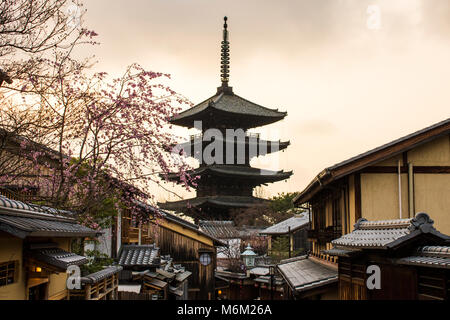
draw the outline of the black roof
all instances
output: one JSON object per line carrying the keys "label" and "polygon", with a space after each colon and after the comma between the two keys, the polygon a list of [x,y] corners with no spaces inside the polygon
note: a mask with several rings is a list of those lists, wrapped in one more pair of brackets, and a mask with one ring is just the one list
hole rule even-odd
{"label": "black roof", "polygon": [[97,272],[88,275],[81,278],[81,283],[86,283],[93,284],[98,282],[112,275],[120,272],[124,268],[121,266],[109,266]]}
{"label": "black roof", "polygon": [[51,237],[90,237],[98,235],[102,233],[86,227],[81,225],[73,218],[61,215],[58,210],[50,208],[45,208],[22,202],[13,200],[0,196],[0,230],[11,234],[20,238],[24,238],[28,236]]}
{"label": "black roof", "polygon": [[233,221],[222,221],[204,220],[200,220],[199,223],[200,228],[205,232],[219,239],[227,239],[240,238],[240,233],[236,228]]}
{"label": "black roof", "polygon": [[152,244],[150,245],[123,245],[119,251],[118,260],[118,264],[125,267],[142,266],[155,267],[160,265],[159,248]]}
{"label": "black roof", "polygon": [[162,203],[158,203],[159,206],[167,210],[175,210],[173,211],[182,210],[191,207],[201,207],[206,205],[210,206],[230,208],[239,208],[252,207],[260,205],[266,205],[270,200],[249,196],[219,196],[209,196],[199,197],[177,201],[171,202]]}
{"label": "black roof", "polygon": [[433,220],[425,213],[418,213],[414,218],[389,220],[369,221],[363,218],[359,219],[355,225],[355,229],[350,233],[332,241],[334,248],[325,253],[336,255],[348,256],[363,249],[382,249],[384,250],[398,247],[408,242],[412,241],[417,237],[425,234],[439,242],[445,242],[450,240],[450,237],[439,232],[433,227]]}
{"label": "black roof", "polygon": [[69,266],[74,265],[81,265],[87,263],[88,261],[86,257],[78,255],[74,253],[68,252],[60,248],[54,247],[47,248],[43,248],[27,250],[25,254],[26,258],[31,258],[39,261],[62,270],[66,270]]}
{"label": "black roof", "polygon": [[287,114],[287,112],[281,112],[276,109],[270,109],[257,104],[243,98],[231,92],[218,92],[217,94],[207,99],[191,108],[186,110],[175,116],[171,119],[171,123],[182,126],[190,127],[194,127],[193,122],[201,119],[204,117],[210,117],[210,114],[216,112],[229,114],[230,117],[245,116],[247,120],[254,119],[256,124],[253,126],[249,125],[249,127],[255,127],[275,122],[284,118]]}
{"label": "black roof", "polygon": [[[257,183],[273,182],[282,180],[287,179],[292,175],[292,171],[285,172],[284,170],[274,171],[270,170],[251,167],[247,166],[231,165],[225,165],[213,164],[215,165],[203,166],[186,172],[192,176],[212,175],[220,177],[226,177],[236,179],[243,179],[247,181],[254,181]],[[179,173],[172,173],[168,175],[168,180],[179,180]]]}
{"label": "black roof", "polygon": [[417,249],[411,256],[404,257],[397,260],[396,263],[401,264],[421,266],[428,267],[450,269],[450,246],[422,246]]}

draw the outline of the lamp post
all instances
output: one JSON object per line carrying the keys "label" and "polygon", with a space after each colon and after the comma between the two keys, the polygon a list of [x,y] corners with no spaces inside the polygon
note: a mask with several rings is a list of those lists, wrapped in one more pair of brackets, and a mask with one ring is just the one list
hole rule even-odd
{"label": "lamp post", "polygon": [[251,268],[255,266],[255,258],[257,255],[253,250],[249,243],[248,245],[245,249],[245,250],[241,255],[242,258],[247,269]]}
{"label": "lamp post", "polygon": [[273,283],[274,273],[275,269],[274,271],[275,266],[274,265],[270,265],[269,267],[270,281],[270,286],[271,300],[273,300]]}

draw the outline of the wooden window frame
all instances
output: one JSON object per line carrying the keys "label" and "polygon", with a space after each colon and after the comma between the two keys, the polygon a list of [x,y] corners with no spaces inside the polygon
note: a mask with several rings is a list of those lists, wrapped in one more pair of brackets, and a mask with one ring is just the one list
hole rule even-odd
{"label": "wooden window frame", "polygon": [[[0,287],[2,286],[6,286],[17,282],[18,280],[19,268],[19,261],[17,260],[12,260],[14,261],[1,262],[0,264],[0,268],[5,268],[5,270],[0,270]],[[8,278],[9,279],[12,278],[12,282],[8,282]],[[12,271],[12,277],[10,274]]]}

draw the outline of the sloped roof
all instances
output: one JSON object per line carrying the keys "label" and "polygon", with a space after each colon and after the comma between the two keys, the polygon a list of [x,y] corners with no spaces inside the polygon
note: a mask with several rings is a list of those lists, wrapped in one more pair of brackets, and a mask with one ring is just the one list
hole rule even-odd
{"label": "sloped roof", "polygon": [[42,262],[62,270],[66,270],[69,266],[74,265],[81,265],[87,263],[88,261],[86,257],[78,255],[74,253],[66,251],[60,248],[55,247],[51,248],[45,248],[33,249],[26,252],[26,256]]}
{"label": "sloped roof", "polygon": [[401,258],[396,261],[398,264],[415,265],[429,267],[450,269],[450,246],[426,246],[422,247],[419,247],[413,255]]}
{"label": "sloped roof", "polygon": [[[275,118],[276,120],[284,118],[287,114],[287,112],[281,112],[276,109],[270,109],[257,104],[243,98],[233,93],[229,93],[219,92],[219,93],[184,111],[173,117],[174,118],[170,121],[175,124],[182,125],[185,123],[181,120],[186,120],[197,116],[208,108],[221,111],[228,113],[240,115],[254,116],[271,118]],[[267,123],[273,122],[271,121]]]}
{"label": "sloped roof", "polygon": [[[287,179],[292,175],[292,171],[288,171],[286,172],[283,170],[276,171],[251,167],[246,166],[232,165],[211,165],[209,166],[203,166],[187,172],[189,175],[194,176],[206,174],[213,174],[219,176],[234,178],[243,178],[248,181],[249,180],[256,180],[268,182],[272,182]],[[168,175],[168,179],[175,180],[179,180],[179,173],[172,173]]]}
{"label": "sloped roof", "polygon": [[[350,233],[332,241],[336,249],[343,249],[347,251],[358,249],[388,249],[396,247],[408,241],[421,234],[428,234],[444,241],[450,240],[449,237],[438,232],[433,226],[433,220],[425,213],[418,213],[414,218],[389,220],[369,221],[363,218],[359,219],[355,225],[355,229]],[[337,251],[334,254],[339,255]]]}
{"label": "sloped roof", "polygon": [[333,181],[362,169],[366,167],[395,156],[437,138],[450,134],[450,118],[442,121],[420,130],[395,140],[373,149],[326,168],[319,173],[302,192],[294,198],[294,203],[299,204],[307,202],[327,185]]}
{"label": "sloped roof", "polygon": [[200,228],[205,232],[216,238],[221,239],[226,239],[239,238],[239,232],[236,228],[233,221],[214,221],[200,220],[199,223]]}
{"label": "sloped roof", "polygon": [[292,289],[297,292],[301,292],[336,282],[338,278],[338,272],[317,262],[306,256],[299,257],[290,259],[283,263],[278,264],[277,267],[283,277]]}
{"label": "sloped roof", "polygon": [[167,210],[178,210],[190,207],[199,207],[208,204],[213,206],[241,208],[246,207],[252,207],[258,205],[264,205],[270,201],[265,199],[247,196],[205,196],[203,197],[199,197],[188,199],[171,202],[162,203],[158,203],[158,205]]}
{"label": "sloped roof", "polygon": [[83,283],[87,283],[91,284],[96,283],[112,275],[120,272],[124,268],[121,266],[109,266],[97,272],[88,275],[81,278],[81,282]]}
{"label": "sloped roof", "polygon": [[152,244],[150,245],[123,245],[120,250],[119,255],[118,261],[119,265],[128,267],[135,266],[159,266],[160,261],[159,252],[159,248]]}
{"label": "sloped roof", "polygon": [[291,232],[296,231],[296,230],[306,226],[309,224],[309,213],[305,212],[303,213],[297,214],[292,217],[285,220],[281,222],[267,228],[261,231],[260,234],[267,235],[286,234],[290,231]]}
{"label": "sloped roof", "polygon": [[0,230],[4,231],[20,238],[24,238],[28,236],[34,236],[81,237],[88,237],[95,236],[102,233],[78,224],[76,220],[72,218],[58,214],[60,211],[51,208],[41,207],[19,201],[12,200],[0,195]]}

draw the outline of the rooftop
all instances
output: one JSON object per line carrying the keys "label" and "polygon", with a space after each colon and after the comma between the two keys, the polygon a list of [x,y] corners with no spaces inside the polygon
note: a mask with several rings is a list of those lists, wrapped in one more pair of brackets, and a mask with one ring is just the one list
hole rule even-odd
{"label": "rooftop", "polygon": [[218,114],[228,114],[230,118],[238,116],[247,116],[246,121],[253,120],[254,124],[247,127],[257,127],[263,125],[272,123],[282,119],[287,115],[287,113],[278,111],[278,109],[270,109],[257,104],[243,98],[231,92],[218,92],[217,94],[190,108],[173,117],[171,121],[174,124],[187,127],[194,127],[194,120],[199,120],[203,117],[210,117],[210,112]]}
{"label": "rooftop", "polygon": [[274,225],[267,228],[261,231],[260,234],[268,235],[287,234],[289,231],[292,232],[303,227],[306,227],[309,223],[309,212],[303,212],[305,213],[295,214],[294,216]]}
{"label": "rooftop", "polygon": [[397,260],[396,262],[400,264],[413,265],[439,268],[450,269],[450,246],[424,246],[418,248],[414,254]]}
{"label": "rooftop", "polygon": [[74,265],[81,265],[87,263],[88,261],[86,257],[75,254],[76,253],[69,252],[57,247],[57,244],[40,244],[43,246],[40,248],[34,248],[26,251],[26,255],[27,259],[33,259],[44,263],[48,265],[56,268],[62,270],[66,270],[69,266]]}
{"label": "rooftop", "polygon": [[359,219],[352,232],[332,241],[332,244],[338,249],[348,249],[352,250],[357,249],[389,249],[400,245],[412,239],[420,234],[427,234],[435,237],[439,239],[446,240],[450,239],[449,237],[438,232],[433,226],[433,220],[425,213],[418,213],[414,218],[389,220],[369,221],[363,218]]}
{"label": "rooftop", "polygon": [[159,266],[160,262],[159,252],[159,248],[153,245],[123,245],[120,250],[118,260],[119,265],[126,267],[139,266]]}
{"label": "rooftop", "polygon": [[269,200],[254,197],[246,196],[211,196],[199,197],[188,199],[171,202],[162,203],[158,203],[158,205],[167,210],[179,210],[191,207],[200,207],[206,205],[214,206],[219,207],[231,207],[238,208],[251,207],[259,205],[265,205]]}
{"label": "rooftop", "polygon": [[200,220],[199,223],[200,228],[205,232],[216,238],[221,239],[228,239],[239,238],[239,232],[236,228],[233,221],[214,221]]}
{"label": "rooftop", "polygon": [[[235,178],[233,179],[242,178],[246,180],[246,181],[253,180],[268,182],[273,182],[281,180],[288,179],[292,175],[292,171],[285,172],[284,170],[275,171],[271,170],[256,168],[246,166],[232,165],[216,165],[203,166],[187,172],[189,175],[194,176],[206,174],[211,174],[217,176]],[[168,175],[168,179],[173,180],[179,180],[179,173],[172,173]]]}
{"label": "rooftop", "polygon": [[300,257],[292,258],[278,264],[277,267],[283,277],[292,289],[297,292],[301,292],[333,283],[337,282],[338,278],[338,274],[337,270],[332,269],[306,256],[302,256]]}
{"label": "rooftop", "polygon": [[80,225],[74,218],[67,216],[67,211],[62,212],[52,208],[44,207],[9,199],[0,195],[0,230],[11,234],[22,239],[28,236],[51,237],[93,237],[101,233],[87,227]]}

